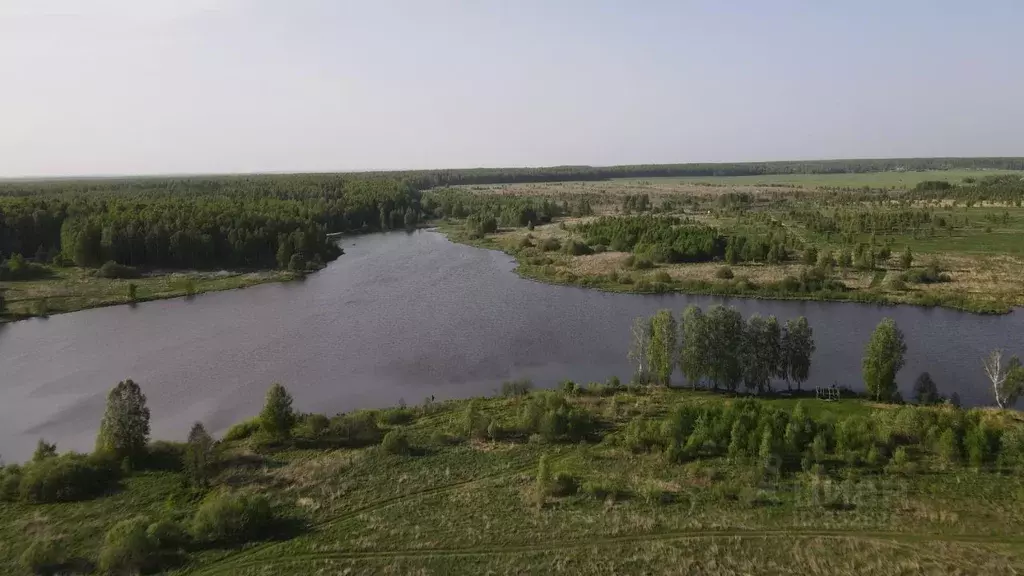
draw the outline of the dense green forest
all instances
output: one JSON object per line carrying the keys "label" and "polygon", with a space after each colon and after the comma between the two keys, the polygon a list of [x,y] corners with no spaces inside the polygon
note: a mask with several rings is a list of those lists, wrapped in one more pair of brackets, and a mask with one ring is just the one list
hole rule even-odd
{"label": "dense green forest", "polygon": [[341,252],[327,236],[329,232],[373,231],[415,225],[420,216],[419,193],[407,183],[393,179],[356,179],[335,175],[295,175],[197,178],[12,182],[0,185],[0,255],[22,254],[38,261],[64,263],[94,267],[111,260],[127,266],[170,268],[305,268],[307,262],[329,261]]}
{"label": "dense green forest", "polygon": [[[168,268],[313,268],[339,254],[328,233],[373,231],[415,226],[422,218],[477,216],[478,228],[487,229],[491,218],[504,227],[544,223],[563,215],[579,216],[594,213],[587,198],[558,203],[520,198],[475,198],[470,194],[440,191],[421,204],[421,190],[451,185],[604,179],[620,177],[707,176],[810,173],[846,173],[895,170],[984,169],[1024,169],[1024,158],[935,158],[927,159],[850,160],[717,164],[638,165],[603,167],[577,166],[388,172],[372,173],[19,180],[0,182],[0,258],[19,254],[36,262],[96,267],[108,261],[131,267]],[[1020,178],[987,178],[985,187],[953,188],[920,187],[913,193],[922,199],[965,195],[964,202],[1019,197]]]}

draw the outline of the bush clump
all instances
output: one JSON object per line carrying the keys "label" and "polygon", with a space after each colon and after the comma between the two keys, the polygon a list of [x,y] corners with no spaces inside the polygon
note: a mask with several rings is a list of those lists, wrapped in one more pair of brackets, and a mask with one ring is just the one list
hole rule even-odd
{"label": "bush clump", "polygon": [[0,469],[0,501],[14,502],[18,500],[22,473],[21,467],[17,465],[10,465]]}
{"label": "bush clump", "polygon": [[59,572],[65,561],[63,543],[53,538],[48,537],[34,538],[34,540],[19,558],[20,565],[28,572],[35,574],[55,574]]}
{"label": "bush clump", "polygon": [[632,262],[632,267],[638,270],[651,269],[654,267],[654,263],[651,259],[642,257],[640,258],[634,258]]}
{"label": "bush clump", "polygon": [[381,441],[383,433],[378,424],[377,419],[372,411],[360,411],[349,414],[338,416],[332,419],[328,430],[328,434],[332,440],[344,446],[351,447],[360,447],[372,445]]}
{"label": "bush clump", "polygon": [[576,256],[591,254],[592,252],[591,248],[585,243],[575,240],[570,240],[564,244],[562,248],[565,253]]}
{"label": "bush clump", "polygon": [[156,539],[151,537],[147,531],[149,524],[145,518],[139,517],[118,522],[106,534],[99,558],[99,567],[103,572],[110,573],[136,574],[154,570],[159,564],[159,547]]}
{"label": "bush clump", "polygon": [[260,420],[257,418],[252,418],[238,423],[231,426],[224,435],[223,440],[228,442],[244,440],[250,438],[260,430]]}
{"label": "bush clump", "polygon": [[138,270],[130,266],[123,265],[111,260],[106,262],[97,270],[96,274],[98,277],[110,279],[134,279],[140,276]]}
{"label": "bush clump", "polygon": [[626,496],[627,492],[621,482],[613,479],[602,479],[600,480],[588,480],[582,484],[581,489],[584,493],[598,500],[621,500]]}
{"label": "bush clump", "polygon": [[554,475],[549,490],[549,494],[553,496],[569,496],[575,494],[579,488],[579,483],[577,479],[570,474],[563,472],[559,472]]}
{"label": "bush clump", "polygon": [[402,430],[392,430],[385,435],[381,443],[381,447],[389,454],[402,455],[410,454],[411,448],[407,435]]}
{"label": "bush clump", "polygon": [[593,417],[588,411],[577,408],[568,403],[563,395],[555,392],[546,392],[534,394],[521,410],[519,427],[522,433],[529,435],[534,433],[538,434],[546,441],[579,441],[585,439],[592,431],[594,427]]}
{"label": "bush clump", "polygon": [[402,407],[382,410],[380,419],[383,424],[390,426],[394,426],[407,424],[411,422],[415,419],[416,415],[414,411],[408,408]]}
{"label": "bush clump", "polygon": [[908,270],[901,277],[904,281],[919,284],[929,284],[950,282],[952,279],[948,273],[942,271],[940,267],[935,261],[923,268]]}
{"label": "bush clump", "polygon": [[187,446],[183,443],[159,440],[153,442],[148,445],[144,454],[139,461],[140,468],[152,470],[180,471]]}
{"label": "bush clump", "polygon": [[0,259],[0,281],[10,281],[29,280],[49,276],[51,273],[49,269],[38,264],[27,261],[21,254],[16,253],[6,260]]}
{"label": "bush clump", "polygon": [[217,492],[211,494],[204,499],[192,520],[191,533],[197,540],[210,543],[237,543],[258,539],[266,534],[275,522],[274,512],[268,500],[264,496],[225,492]]}
{"label": "bush clump", "polygon": [[557,251],[561,248],[561,244],[559,240],[555,238],[547,238],[542,241],[540,245],[540,249],[546,252]]}
{"label": "bush clump", "polygon": [[328,418],[322,414],[307,414],[302,417],[300,423],[297,428],[296,434],[303,437],[313,439],[318,438],[324,434],[330,426],[330,422]]}
{"label": "bush clump", "polygon": [[[21,468],[18,475],[18,495],[23,502],[37,503],[70,502],[84,500],[98,496],[110,490],[119,478],[119,468],[113,460],[99,457],[70,453],[59,456],[51,457],[30,463]],[[5,481],[5,490],[10,488]]]}
{"label": "bush clump", "polygon": [[524,396],[528,394],[533,387],[532,382],[528,379],[520,379],[518,380],[507,381],[502,383],[501,391],[501,395],[505,397]]}

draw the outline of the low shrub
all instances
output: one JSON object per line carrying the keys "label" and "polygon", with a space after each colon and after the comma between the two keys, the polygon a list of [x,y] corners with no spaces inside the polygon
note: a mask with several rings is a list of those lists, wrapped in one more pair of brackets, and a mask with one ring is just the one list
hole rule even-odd
{"label": "low shrub", "polygon": [[15,253],[8,259],[0,262],[0,281],[16,281],[29,280],[47,277],[52,274],[51,270],[38,264],[29,262],[20,254]]}
{"label": "low shrub", "polygon": [[579,441],[585,439],[592,431],[594,426],[593,415],[569,404],[563,395],[553,392],[535,393],[522,408],[519,419],[519,428],[523,434],[538,434],[546,441]]}
{"label": "low shrub", "polygon": [[505,431],[498,422],[497,420],[491,420],[487,427],[486,432],[487,437],[491,440],[498,440],[502,439],[505,435]]}
{"label": "low shrub", "polygon": [[576,493],[579,487],[578,481],[570,474],[564,472],[560,472],[555,474],[548,493],[553,496],[568,496]]}
{"label": "low shrub", "polygon": [[98,277],[110,279],[131,279],[140,277],[139,271],[132,267],[120,264],[114,261],[107,261],[95,272]]}
{"label": "low shrub", "polygon": [[606,383],[592,382],[587,384],[587,386],[581,390],[582,393],[591,396],[604,397],[614,395],[619,390],[620,386],[618,384]]}
{"label": "low shrub", "polygon": [[20,499],[26,502],[37,503],[69,502],[83,500],[98,496],[112,489],[119,478],[119,468],[115,462],[99,457],[70,453],[26,464],[22,469],[18,489]]}
{"label": "low shrub", "polygon": [[545,238],[541,243],[539,247],[546,252],[553,251],[557,251],[561,248],[561,244],[559,240],[555,238]]}
{"label": "low shrub", "polygon": [[518,380],[507,381],[502,383],[501,391],[501,395],[505,397],[522,396],[527,395],[533,387],[532,382],[528,379],[520,379]]}
{"label": "low shrub", "polygon": [[394,408],[381,411],[380,421],[385,425],[392,426],[404,425],[412,422],[415,418],[415,412],[408,408]]}
{"label": "low shrub", "polygon": [[401,455],[409,454],[411,449],[408,438],[404,432],[400,430],[392,430],[387,433],[380,444],[384,451],[390,454]]}
{"label": "low shrub", "polygon": [[458,439],[440,430],[434,430],[431,434],[429,441],[432,446],[441,447],[450,445],[456,443]]}
{"label": "low shrub", "polygon": [[664,447],[666,438],[662,433],[660,424],[656,421],[643,417],[637,417],[630,421],[623,432],[622,437],[622,444],[634,452],[650,452],[652,449]]}
{"label": "low shrub", "polygon": [[260,430],[260,422],[258,418],[252,418],[231,426],[224,435],[223,440],[228,442],[244,440],[250,438]]}
{"label": "low shrub", "polygon": [[622,500],[627,496],[628,492],[621,481],[613,479],[600,479],[598,480],[589,480],[582,483],[581,488],[582,492],[598,500]]}
{"label": "low shrub", "polygon": [[28,572],[35,574],[58,574],[65,561],[64,551],[65,547],[61,541],[48,537],[37,537],[23,552],[19,558],[20,565]]}
{"label": "low shrub", "polygon": [[21,467],[17,465],[10,465],[0,469],[0,501],[14,502],[18,500],[22,473]]}
{"label": "low shrub", "polygon": [[574,256],[591,254],[592,252],[591,248],[585,243],[575,240],[570,240],[562,246],[563,251],[568,254]]}
{"label": "low shrub", "polygon": [[799,279],[791,275],[787,275],[777,285],[779,290],[785,293],[799,292],[801,288],[801,284]]}
{"label": "low shrub", "polygon": [[948,273],[942,271],[938,263],[933,261],[924,268],[908,270],[901,275],[901,279],[907,282],[919,284],[926,284],[950,282],[952,279]]}
{"label": "low shrub", "polygon": [[372,411],[361,411],[336,417],[331,420],[328,430],[328,435],[335,441],[349,447],[360,447],[375,444],[381,441],[383,433],[378,424],[375,415]]}
{"label": "low shrub", "polygon": [[213,543],[235,543],[258,539],[266,534],[275,522],[274,512],[268,500],[264,496],[224,492],[217,492],[211,494],[204,499],[192,520],[191,529],[192,536],[198,540]]}
{"label": "low shrub", "polygon": [[140,464],[141,469],[173,471],[180,471],[182,468],[182,463],[186,448],[186,444],[182,443],[165,441],[154,441],[147,446],[146,452]]}
{"label": "low shrub", "polygon": [[324,414],[308,414],[302,418],[296,430],[296,435],[301,437],[312,438],[318,438],[326,432],[330,425],[329,419]]}
{"label": "low shrub", "polygon": [[638,270],[651,269],[654,267],[654,263],[651,259],[647,258],[635,258],[632,264],[633,268]]}
{"label": "low shrub", "polygon": [[117,522],[106,534],[99,558],[99,567],[102,572],[112,573],[135,574],[154,570],[159,564],[159,548],[157,540],[149,535],[147,531],[149,523],[145,518],[140,517]]}
{"label": "low shrub", "polygon": [[183,526],[177,522],[167,519],[160,519],[148,526],[146,530],[147,536],[152,539],[156,546],[163,550],[176,550],[188,544],[190,538],[187,532]]}
{"label": "low shrub", "polygon": [[480,412],[478,402],[474,400],[468,404],[463,417],[463,433],[469,438],[473,438],[479,440],[484,440],[488,438],[487,431],[491,422],[490,418]]}

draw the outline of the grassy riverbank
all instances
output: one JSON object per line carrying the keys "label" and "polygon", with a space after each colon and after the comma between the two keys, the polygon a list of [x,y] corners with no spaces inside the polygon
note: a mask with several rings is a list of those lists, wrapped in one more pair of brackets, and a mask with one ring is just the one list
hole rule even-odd
{"label": "grassy riverbank", "polygon": [[[570,573],[675,571],[679,573],[926,574],[1014,573],[1024,569],[1021,467],[1024,460],[1019,412],[880,405],[852,398],[829,403],[811,398],[754,400],[656,387],[622,387],[612,382],[543,393],[509,385],[506,396],[355,413],[326,420],[304,415],[296,421],[289,441],[269,440],[255,423],[236,428],[214,449],[218,463],[208,489],[190,489],[185,474],[170,461],[128,474],[107,494],[83,501],[46,504],[0,502],[0,572],[22,574],[20,557],[33,541],[59,541],[63,565],[90,571],[109,545],[104,536],[118,522],[140,516],[191,528],[205,496],[226,491],[264,496],[276,517],[275,529],[237,541],[191,540],[185,535],[160,554],[158,570],[194,574],[427,573]],[[164,443],[154,449],[165,456],[181,449]]]}
{"label": "grassy riverbank", "polygon": [[[6,310],[0,317],[0,322],[71,312],[91,308],[194,295],[201,293],[242,288],[264,283],[287,281],[296,278],[295,273],[284,270],[273,270],[246,272],[229,271],[211,272],[181,271],[148,274],[134,279],[110,279],[98,277],[93,269],[46,267],[46,275],[34,280],[0,282],[0,290],[6,301]],[[135,285],[134,299],[130,296],[129,285]]]}
{"label": "grassy riverbank", "polygon": [[[875,270],[867,273],[850,270],[840,276],[849,289],[842,291],[786,292],[778,284],[784,277],[798,275],[803,267],[796,263],[786,266],[730,266],[733,277],[724,280],[715,276],[724,266],[720,263],[692,264],[659,264],[647,269],[636,269],[631,263],[630,253],[608,252],[592,255],[576,256],[554,251],[536,250],[548,237],[567,242],[572,234],[554,224],[537,227],[532,231],[521,229],[504,229],[492,235],[476,238],[459,222],[440,223],[437,228],[452,241],[482,248],[502,251],[517,259],[516,272],[523,277],[552,284],[596,289],[610,292],[648,294],[677,293],[762,299],[852,302],[892,305],[903,304],[923,306],[937,306],[981,314],[1007,314],[1015,307],[1024,305],[1024,292],[1019,298],[985,295],[953,290],[886,290],[884,283],[887,277],[900,274],[901,270]],[[524,240],[528,241],[534,246],[523,247]],[[1014,261],[1009,267],[1015,269],[1020,265]]]}
{"label": "grassy riverbank", "polygon": [[[1018,240],[1024,232],[1023,184],[1017,174],[995,178],[975,171],[926,172],[912,176],[902,173],[857,176],[865,187],[853,187],[849,175],[780,176],[759,184],[748,177],[698,181],[692,178],[629,179],[594,182],[537,183],[449,188],[433,192],[447,219],[441,228],[453,241],[504,251],[517,259],[520,275],[545,282],[620,292],[655,293],[674,292],[759,298],[838,301],[939,306],[979,313],[1005,313],[1024,304],[1024,245]],[[897,187],[912,182],[917,188]]]}

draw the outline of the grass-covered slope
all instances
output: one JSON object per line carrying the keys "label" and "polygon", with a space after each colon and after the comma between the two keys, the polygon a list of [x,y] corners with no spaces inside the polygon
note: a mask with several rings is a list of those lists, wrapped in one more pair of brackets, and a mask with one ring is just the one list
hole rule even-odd
{"label": "grass-covered slope", "polygon": [[[751,399],[661,388],[596,385],[548,393],[509,386],[507,396],[359,413],[331,418],[299,417],[289,440],[268,440],[258,422],[240,425],[218,444],[209,487],[196,488],[183,471],[167,464],[127,473],[106,495],[82,501],[57,503],[0,502],[0,573],[24,573],[24,551],[37,540],[57,543],[63,565],[96,570],[112,545],[108,531],[120,521],[143,516],[143,526],[162,519],[187,532],[176,542],[149,549],[151,570],[199,574],[476,573],[720,573],[885,574],[1014,573],[1024,569],[1023,507],[1024,426],[1017,412],[871,404],[861,400]],[[227,493],[265,498],[274,518],[262,530],[222,537],[197,527],[197,510]],[[176,453],[165,444],[157,453]]]}

